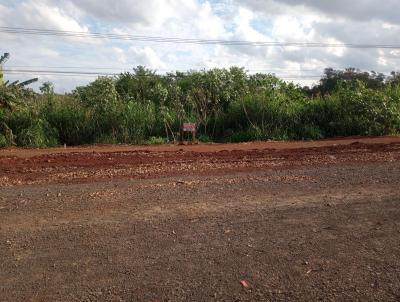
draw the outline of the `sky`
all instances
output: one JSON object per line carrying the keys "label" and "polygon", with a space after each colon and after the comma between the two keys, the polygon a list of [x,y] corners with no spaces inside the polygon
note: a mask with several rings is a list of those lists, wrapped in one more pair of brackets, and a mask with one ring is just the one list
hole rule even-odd
{"label": "sky", "polygon": [[[15,27],[80,32],[91,32],[193,39],[315,43],[400,45],[400,0],[377,1],[371,0],[350,1],[346,0],[325,1],[317,0],[190,0],[117,0],[113,1],[97,0],[18,0],[10,1],[0,0],[0,27]],[[339,69],[350,67],[387,73],[393,70],[400,71],[400,48],[390,49],[319,48],[283,47],[266,47],[247,45],[204,45],[113,40],[71,37],[27,35],[5,33],[0,31],[0,53],[10,52],[11,58],[2,68],[7,69],[74,71],[117,73],[131,70],[134,66],[143,65],[162,73],[175,70],[206,69],[221,67],[240,66],[252,73],[258,72],[273,73],[285,79],[294,81],[303,85],[313,85],[326,67]],[[68,92],[76,86],[86,84],[95,79],[96,75],[38,75],[32,70],[31,74],[15,74],[5,73],[5,78],[12,80],[18,79],[22,80],[37,76],[40,80],[36,87],[46,81],[54,82],[57,92]]]}

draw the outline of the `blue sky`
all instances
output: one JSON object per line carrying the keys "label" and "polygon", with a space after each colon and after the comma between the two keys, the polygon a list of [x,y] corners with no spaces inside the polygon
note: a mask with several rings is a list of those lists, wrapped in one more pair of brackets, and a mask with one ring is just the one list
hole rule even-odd
{"label": "blue sky", "polygon": [[[0,26],[51,29],[66,31],[93,32],[187,38],[260,41],[390,44],[400,44],[400,20],[397,13],[400,9],[399,1],[387,0],[383,6],[380,1],[360,0],[355,3],[343,0],[331,1],[305,0],[217,0],[157,0],[135,1],[121,0],[112,2],[101,0],[30,0],[8,1],[0,0]],[[144,65],[160,72],[218,67],[241,66],[252,72],[273,72],[279,76],[305,84],[312,84],[325,67],[343,68],[349,67],[386,72],[400,69],[400,51],[395,49],[380,50],[376,49],[315,48],[311,49],[288,47],[268,48],[264,47],[172,44],[146,42],[90,39],[63,37],[15,35],[0,32],[0,52],[10,52],[12,57],[5,65],[6,69],[57,70],[70,70],[100,72],[122,72],[138,65]],[[39,76],[40,82],[53,81],[58,91],[69,91],[77,85],[84,85],[96,76],[37,75],[33,70],[30,74],[19,75],[6,74],[6,78],[13,80]]]}

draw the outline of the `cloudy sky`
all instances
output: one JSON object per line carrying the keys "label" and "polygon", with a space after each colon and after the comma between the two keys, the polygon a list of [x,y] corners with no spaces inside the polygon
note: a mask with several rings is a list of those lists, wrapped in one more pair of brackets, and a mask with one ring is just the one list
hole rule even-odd
{"label": "cloudy sky", "polygon": [[[113,1],[95,0],[18,0],[10,1],[0,0],[0,27],[15,27],[80,32],[93,32],[134,35],[215,40],[266,41],[320,43],[335,43],[400,45],[400,1],[396,0],[359,0],[355,1],[341,0],[330,1],[312,0],[183,0],[117,0]],[[308,84],[312,83],[325,67],[342,68],[351,67],[382,72],[400,69],[400,49],[376,49],[273,47],[181,44],[50,36],[12,34],[0,32],[0,53],[11,52],[11,58],[3,68],[18,70],[44,70],[113,73],[129,70],[134,66],[141,65],[157,70],[161,73],[168,71],[236,66],[243,66],[251,72],[271,72],[286,79]],[[84,84],[94,79],[93,75],[39,75],[32,71],[32,74],[5,74],[8,79],[25,79],[37,75],[41,82],[51,80],[59,92],[68,91],[76,85]]]}

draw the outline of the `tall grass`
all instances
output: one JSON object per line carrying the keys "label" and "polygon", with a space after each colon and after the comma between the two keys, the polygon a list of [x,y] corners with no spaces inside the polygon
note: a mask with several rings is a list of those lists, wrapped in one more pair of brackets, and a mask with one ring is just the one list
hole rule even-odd
{"label": "tall grass", "polygon": [[[330,94],[313,96],[307,95],[301,87],[285,83],[272,76],[261,76],[249,77],[244,75],[241,85],[226,86],[225,78],[230,74],[224,73],[224,81],[215,82],[215,74],[212,73],[211,82],[206,82],[209,73],[195,74],[196,79],[191,82],[192,73],[178,80],[157,78],[156,85],[147,87],[151,93],[141,95],[140,99],[127,95],[127,89],[120,95],[116,88],[117,79],[100,78],[87,86],[79,88],[70,96],[46,95],[37,95],[35,99],[27,104],[21,101],[11,112],[0,108],[0,148],[14,143],[19,146],[30,147],[45,147],[65,144],[74,145],[101,143],[126,143],[130,144],[159,143],[176,138],[181,123],[185,121],[197,122],[199,129],[199,137],[204,141],[236,142],[258,140],[318,139],[336,136],[363,135],[380,135],[400,133],[400,85],[387,85],[373,89],[358,81],[342,82]],[[6,135],[5,126],[12,131],[12,136]],[[196,80],[203,88],[195,87]],[[235,79],[240,75],[234,70]],[[223,86],[215,88],[218,83]]]}

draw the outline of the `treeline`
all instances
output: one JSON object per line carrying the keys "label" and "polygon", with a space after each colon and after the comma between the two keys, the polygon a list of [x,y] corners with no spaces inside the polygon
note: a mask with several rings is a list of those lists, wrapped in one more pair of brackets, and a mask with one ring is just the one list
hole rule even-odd
{"label": "treeline", "polygon": [[371,72],[364,72],[354,69],[339,70],[327,69],[318,84],[310,88],[283,81],[271,74],[249,74],[242,68],[219,69],[171,73],[160,75],[143,67],[137,67],[131,72],[123,73],[115,77],[100,77],[86,86],[77,87],[71,94],[57,96],[51,83],[44,83],[39,94],[21,85],[0,85],[0,146],[46,147],[65,144],[70,145],[101,143],[159,143],[178,140],[179,127],[184,122],[195,122],[198,126],[199,139],[204,142],[236,142],[273,139],[280,140],[294,139],[299,140],[318,139],[337,136],[364,135],[382,135],[399,133],[400,127],[400,74],[395,72],[388,76]]}

